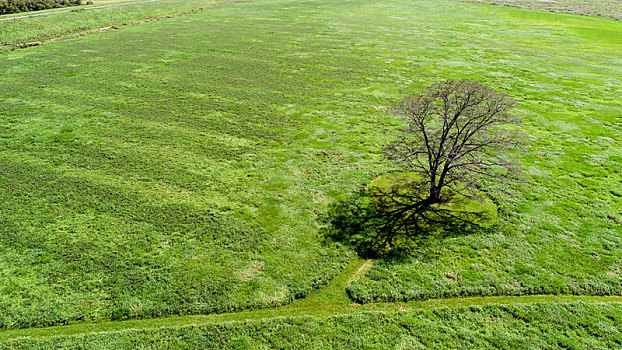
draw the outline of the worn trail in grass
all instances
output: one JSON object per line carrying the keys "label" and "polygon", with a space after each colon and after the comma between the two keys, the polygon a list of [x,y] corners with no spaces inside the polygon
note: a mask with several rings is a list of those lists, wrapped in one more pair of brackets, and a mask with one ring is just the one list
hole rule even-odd
{"label": "worn trail in grass", "polygon": [[583,302],[608,303],[622,303],[622,297],[616,296],[534,295],[530,296],[474,297],[440,299],[403,303],[398,302],[386,303],[356,304],[347,296],[345,289],[353,280],[362,276],[362,272],[371,267],[373,260],[354,259],[332,280],[325,286],[303,299],[299,299],[288,305],[275,308],[243,311],[232,313],[167,317],[148,319],[122,321],[86,322],[62,326],[8,330],[0,330],[0,342],[23,337],[40,338],[95,333],[119,332],[129,330],[145,330],[163,328],[196,327],[218,324],[285,317],[327,317],[365,312],[386,312],[411,311],[428,309],[513,304],[560,303]]}

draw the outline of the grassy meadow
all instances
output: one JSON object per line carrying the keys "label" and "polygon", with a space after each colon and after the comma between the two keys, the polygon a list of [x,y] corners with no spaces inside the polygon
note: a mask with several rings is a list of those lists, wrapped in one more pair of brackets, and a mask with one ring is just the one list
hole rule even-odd
{"label": "grassy meadow", "polygon": [[[386,114],[386,109],[405,95],[446,78],[474,78],[517,99],[526,148],[520,155],[524,181],[513,183],[486,183],[487,192],[499,207],[499,223],[483,233],[424,242],[411,255],[398,260],[379,260],[367,274],[349,285],[348,293],[356,302],[405,301],[464,295],[572,294],[603,295],[622,294],[622,119],[622,23],[611,20],[445,1],[409,0],[309,1],[263,0],[254,2],[232,3],[163,20],[57,41],[50,45],[0,52],[0,328],[43,326],[80,321],[224,312],[281,305],[303,297],[333,278],[355,254],[342,246],[322,241],[317,220],[330,205],[391,168],[382,158],[381,149],[397,135],[401,124]],[[143,341],[162,348],[179,338],[216,347],[275,347],[275,337],[305,347],[459,346],[476,342],[483,347],[545,347],[550,343],[610,347],[620,343],[619,305],[554,305],[390,314],[366,314],[329,319],[282,320],[156,331],[133,331],[68,338],[55,346],[72,348],[89,341],[92,348],[127,347]],[[0,22],[0,42],[6,46],[186,11],[210,3],[198,0],[161,2],[13,21]],[[532,335],[524,317],[553,330]],[[37,348],[33,340],[24,339],[6,346]],[[332,335],[323,335],[330,324],[337,327]],[[454,343],[433,343],[448,335]],[[53,346],[54,338],[39,347]],[[301,334],[314,328],[307,339]]]}
{"label": "grassy meadow", "polygon": [[[500,206],[500,220],[497,225],[483,234],[423,242],[410,257],[397,261],[381,261],[363,278],[348,288],[350,295],[358,302],[410,300],[463,295],[580,294],[618,294],[622,292],[620,254],[622,238],[622,177],[621,173],[622,149],[619,145],[622,139],[621,40],[622,27],[619,22],[573,16],[486,7],[500,21],[514,19],[516,28],[506,21],[492,36],[493,42],[486,47],[498,47],[494,59],[481,59],[487,55],[480,51],[477,56],[483,66],[479,70],[465,60],[454,59],[452,66],[477,73],[481,80],[494,82],[499,86],[506,86],[509,94],[520,103],[515,112],[524,121],[521,129],[526,139],[526,151],[521,155],[525,183],[502,184],[492,183],[486,185],[489,194]],[[481,17],[469,14],[473,20],[464,19],[465,29],[454,34],[458,42],[466,43],[481,39],[483,35],[472,37],[466,29],[481,22]]]}

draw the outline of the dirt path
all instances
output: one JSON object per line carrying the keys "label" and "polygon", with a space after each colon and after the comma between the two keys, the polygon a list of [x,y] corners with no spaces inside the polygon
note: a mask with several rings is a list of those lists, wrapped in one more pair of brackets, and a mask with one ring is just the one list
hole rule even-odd
{"label": "dirt path", "polygon": [[584,301],[585,302],[622,303],[622,297],[614,296],[592,296],[546,295],[486,297],[474,297],[439,299],[401,303],[386,303],[358,304],[351,301],[345,291],[346,286],[354,280],[363,276],[373,265],[373,260],[354,259],[332,280],[325,286],[311,293],[305,298],[297,300],[287,305],[275,308],[251,310],[230,313],[203,315],[173,316],[148,319],[142,319],[123,321],[112,321],[84,322],[61,326],[5,330],[0,331],[0,342],[23,337],[46,338],[56,336],[66,336],[91,333],[118,332],[129,329],[155,329],[165,327],[191,327],[229,322],[242,322],[248,320],[256,320],[283,317],[295,317],[306,316],[325,317],[363,312],[390,312],[448,307],[450,308],[496,304],[539,303]]}
{"label": "dirt path", "polygon": [[158,0],[141,0],[143,1],[138,1],[122,3],[85,7],[82,8],[80,7],[57,11],[40,13],[3,18],[0,18],[0,21],[4,21],[18,19],[33,17],[44,16],[70,12],[78,10],[88,10],[104,8],[110,7],[121,6],[153,2],[160,1]]}
{"label": "dirt path", "polygon": [[353,282],[366,274],[373,266],[375,262],[375,260],[370,259],[365,262],[356,272],[356,273],[351,276],[348,280],[347,285],[349,285]]}

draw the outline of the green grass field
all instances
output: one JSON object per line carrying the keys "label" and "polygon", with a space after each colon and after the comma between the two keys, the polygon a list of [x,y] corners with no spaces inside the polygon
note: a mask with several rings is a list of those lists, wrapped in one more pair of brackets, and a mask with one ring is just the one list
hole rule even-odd
{"label": "green grass field", "polygon": [[[477,71],[481,79],[509,87],[510,95],[519,101],[520,105],[516,112],[523,120],[522,130],[528,137],[527,151],[521,157],[527,183],[489,184],[489,194],[499,203],[501,217],[497,227],[478,235],[425,242],[405,261],[382,261],[363,279],[350,288],[351,295],[358,301],[406,300],[465,295],[511,295],[549,293],[572,294],[619,294],[622,290],[620,257],[622,210],[620,165],[622,160],[622,150],[618,145],[622,139],[621,68],[621,25],[617,22],[570,16],[487,7],[497,19],[504,22],[503,27],[487,46],[500,45],[494,59],[487,60],[478,55],[484,67]],[[477,39],[465,29],[456,40],[469,43]],[[467,65],[466,56],[453,64],[462,67]],[[466,21],[464,26],[475,25],[476,20]],[[508,20],[515,20],[515,32],[512,25]],[[586,29],[593,24],[591,33]]]}
{"label": "green grass field", "polygon": [[[620,343],[620,329],[618,320],[622,304],[622,297],[568,296],[474,297],[450,298],[402,303],[353,304],[345,292],[346,286],[365,273],[373,260],[354,259],[328,284],[304,298],[282,307],[218,314],[163,317],[122,321],[80,322],[69,325],[8,330],[0,331],[0,349],[31,348],[133,348],[138,344],[145,348],[223,347],[228,348],[332,348],[336,347],[379,348],[398,345],[402,336],[418,338],[415,343],[401,344],[413,346],[417,342],[440,348],[462,348],[469,343],[490,348],[500,347],[511,348],[519,344],[537,346],[553,342],[570,345],[574,348]],[[542,336],[527,338],[525,332],[547,332]],[[409,324],[400,322],[402,316],[419,320]]]}
{"label": "green grass field", "polygon": [[[347,249],[321,239],[318,220],[331,204],[390,169],[380,151],[398,132],[400,123],[386,115],[387,106],[431,83],[448,78],[474,78],[515,98],[527,147],[520,155],[524,182],[487,184],[488,193],[499,206],[500,221],[487,232],[424,242],[403,260],[379,260],[365,276],[338,289],[359,302],[403,302],[442,297],[541,294],[621,295],[622,291],[622,148],[622,23],[604,19],[444,1],[417,0],[303,1],[272,0],[227,4],[163,20],[129,26],[121,25],[210,5],[210,1],[160,1],[149,6],[74,13],[0,23],[0,40],[7,48],[113,25],[120,29],[60,40],[36,47],[0,52],[0,329],[82,322],[235,311],[284,305],[329,282],[355,255]],[[32,348],[60,347],[127,348],[138,342],[148,347],[184,346],[244,347],[399,347],[462,347],[546,347],[552,343],[573,348],[620,346],[620,307],[612,304],[551,304],[340,316],[328,310],[321,318],[279,319],[186,328],[73,335],[61,341],[34,338],[10,341],[6,346]],[[530,335],[531,323],[521,322],[522,313],[552,333]],[[328,299],[311,299],[313,309],[328,308]],[[456,343],[430,343],[449,334]],[[300,334],[314,328],[307,339]]]}

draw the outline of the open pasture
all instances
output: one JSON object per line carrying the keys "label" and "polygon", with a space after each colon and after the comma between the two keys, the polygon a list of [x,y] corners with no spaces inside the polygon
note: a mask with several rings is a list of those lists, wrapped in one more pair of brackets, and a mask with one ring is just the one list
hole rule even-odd
{"label": "open pasture", "polygon": [[[380,260],[367,274],[347,288],[354,301],[401,301],[462,295],[579,294],[622,294],[622,149],[622,69],[622,24],[609,20],[443,1],[418,0],[306,1],[270,0],[231,4],[168,19],[0,54],[0,311],[0,328],[42,326],[83,320],[120,319],[176,314],[210,313],[281,305],[306,295],[335,276],[354,253],[337,245],[324,243],[318,233],[318,218],[331,202],[345,196],[389,169],[380,151],[397,133],[401,123],[387,116],[386,109],[402,97],[434,82],[449,78],[474,78],[515,98],[527,149],[520,155],[525,182],[486,185],[500,209],[500,222],[484,233],[423,242],[412,255],[401,260]],[[9,21],[0,24],[3,43],[24,40]]]}

